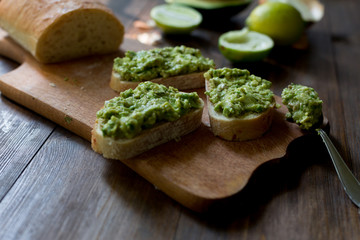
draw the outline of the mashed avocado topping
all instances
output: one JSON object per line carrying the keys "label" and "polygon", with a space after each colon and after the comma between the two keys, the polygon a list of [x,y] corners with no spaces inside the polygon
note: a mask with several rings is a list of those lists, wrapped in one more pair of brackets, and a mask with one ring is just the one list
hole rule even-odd
{"label": "mashed avocado topping", "polygon": [[135,82],[151,80],[157,78],[165,78],[173,76],[186,74],[205,71],[214,66],[213,60],[202,57],[200,50],[188,47],[182,45],[182,46],[159,48],[148,50],[144,50],[136,52],[132,51],[127,51],[124,58],[115,58],[114,63],[113,70],[121,76],[122,80]]}
{"label": "mashed avocado topping", "polygon": [[214,111],[221,113],[226,117],[238,117],[246,115],[246,114],[261,113],[268,109],[274,102],[274,95],[270,88],[272,84],[270,81],[263,79],[254,75],[250,75],[250,71],[233,68],[234,69],[227,68],[223,68],[219,69],[209,69],[204,75],[205,79],[209,82],[209,90],[204,93],[209,96],[209,99],[214,106]]}
{"label": "mashed avocado topping", "polygon": [[104,136],[111,137],[115,139],[124,138],[132,138],[139,134],[142,130],[150,128],[159,122],[170,121],[174,121],[194,109],[200,108],[202,104],[196,92],[188,93],[178,91],[176,88],[170,87],[168,88],[163,85],[150,82],[140,83],[135,89],[129,89],[119,94],[121,95],[105,102],[105,107],[97,112],[97,118],[100,119],[101,126],[100,126]]}
{"label": "mashed avocado topping", "polygon": [[283,89],[281,96],[282,97],[282,101],[287,107],[289,111],[285,117],[294,121],[299,125],[301,129],[309,129],[315,124],[319,123],[322,118],[322,100],[319,99],[318,94],[313,88],[297,84],[290,84],[287,88]]}

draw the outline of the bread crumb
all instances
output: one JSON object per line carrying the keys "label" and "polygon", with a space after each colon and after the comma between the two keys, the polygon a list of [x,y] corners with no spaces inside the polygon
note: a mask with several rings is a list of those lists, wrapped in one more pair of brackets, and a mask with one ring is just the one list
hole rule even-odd
{"label": "bread crumb", "polygon": [[48,84],[52,87],[56,87],[56,84],[54,83],[50,83]]}
{"label": "bread crumb", "polygon": [[67,124],[70,124],[72,121],[73,120],[70,116],[66,115],[65,115],[64,119]]}
{"label": "bread crumb", "polygon": [[148,45],[154,45],[158,43],[161,39],[161,35],[157,32],[153,32],[151,33],[144,33],[137,35],[137,40],[142,43]]}
{"label": "bread crumb", "polygon": [[136,21],[134,21],[133,25],[135,26],[133,27],[143,30],[149,30],[153,28],[154,26],[150,21],[146,22],[145,22],[138,20]]}

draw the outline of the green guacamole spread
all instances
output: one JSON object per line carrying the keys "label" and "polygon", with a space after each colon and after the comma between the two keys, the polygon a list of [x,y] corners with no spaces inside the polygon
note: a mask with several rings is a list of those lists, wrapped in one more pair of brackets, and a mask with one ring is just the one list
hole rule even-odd
{"label": "green guacamole spread", "polygon": [[213,60],[202,57],[200,50],[188,47],[182,45],[182,46],[159,48],[148,50],[144,50],[136,52],[132,51],[127,51],[124,58],[116,58],[114,61],[113,70],[121,76],[122,80],[135,82],[151,80],[157,78],[165,78],[173,76],[205,71],[215,66]]}
{"label": "green guacamole spread", "polygon": [[250,71],[233,68],[234,69],[227,68],[223,68],[219,69],[211,69],[204,74],[205,79],[209,81],[209,90],[204,93],[209,96],[209,99],[214,106],[214,110],[219,113],[221,113],[226,117],[238,117],[246,115],[246,114],[261,113],[267,110],[274,102],[274,95],[270,88],[272,84],[270,81],[263,79],[254,75],[250,75]]}
{"label": "green guacamole spread", "polygon": [[289,111],[285,117],[294,121],[299,125],[301,129],[309,129],[315,124],[319,123],[322,118],[322,100],[319,99],[318,94],[313,88],[296,84],[290,84],[287,88],[283,89],[281,96],[282,97],[282,101],[287,107]]}
{"label": "green guacamole spread", "polygon": [[115,139],[124,138],[132,138],[139,134],[142,130],[150,128],[159,122],[170,121],[174,121],[194,109],[200,108],[202,104],[196,92],[188,93],[178,91],[176,88],[170,87],[168,88],[163,85],[150,82],[140,83],[135,89],[129,89],[119,94],[121,95],[105,102],[105,107],[97,112],[97,118],[100,119],[101,126],[100,126],[104,136],[111,137]]}

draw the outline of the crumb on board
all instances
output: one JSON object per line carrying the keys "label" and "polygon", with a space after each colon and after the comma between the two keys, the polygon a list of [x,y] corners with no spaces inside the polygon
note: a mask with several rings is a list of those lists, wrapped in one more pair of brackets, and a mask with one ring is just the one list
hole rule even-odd
{"label": "crumb on board", "polygon": [[68,77],[64,77],[63,79],[66,83],[67,82],[71,80],[71,82],[77,83],[79,81],[76,79]]}
{"label": "crumb on board", "polygon": [[56,87],[56,84],[54,83],[50,83],[48,84],[52,87]]}
{"label": "crumb on board", "polygon": [[135,26],[133,27],[143,30],[149,30],[154,28],[155,26],[155,22],[150,20],[145,22],[144,21],[136,20],[138,21],[134,21],[133,25]]}
{"label": "crumb on board", "polygon": [[70,124],[72,121],[73,120],[70,116],[66,115],[65,115],[64,119],[67,124]]}
{"label": "crumb on board", "polygon": [[156,45],[161,39],[161,35],[157,32],[153,32],[151,33],[146,33],[138,34],[137,36],[137,40],[142,43],[148,45]]}

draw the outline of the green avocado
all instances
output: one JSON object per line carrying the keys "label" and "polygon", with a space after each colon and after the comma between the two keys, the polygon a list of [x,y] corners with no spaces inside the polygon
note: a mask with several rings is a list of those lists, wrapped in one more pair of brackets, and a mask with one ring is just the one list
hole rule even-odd
{"label": "green avocado", "polygon": [[173,3],[185,5],[193,8],[200,12],[205,20],[213,22],[216,21],[216,22],[224,20],[227,20],[232,17],[239,13],[247,7],[253,0],[164,0],[168,3]]}
{"label": "green avocado", "polygon": [[209,90],[204,93],[209,96],[210,101],[214,106],[214,110],[229,118],[234,117],[239,117],[248,114],[261,113],[267,110],[270,106],[274,104],[274,95],[270,88],[272,84],[271,82],[251,74],[248,70],[244,70],[235,68],[223,68],[219,69],[211,69],[204,74],[205,79],[209,82]]}
{"label": "green avocado", "polygon": [[322,117],[322,101],[319,97],[317,92],[313,88],[305,86],[298,84],[290,84],[287,88],[283,89],[281,96],[282,97],[282,101],[287,107],[289,111],[286,115],[286,119],[292,120],[299,125],[301,129],[308,130],[321,121]]}
{"label": "green avocado", "polygon": [[139,84],[135,89],[129,89],[121,92],[119,96],[105,102],[104,108],[98,111],[97,115],[103,135],[107,137],[111,137],[115,139],[130,139],[141,133],[141,131],[152,127],[161,122],[166,122],[178,120],[182,116],[186,114],[190,111],[201,107],[202,103],[196,92],[188,93],[179,91],[175,88],[171,87],[168,88],[163,85],[147,81]]}
{"label": "green avocado", "polygon": [[122,80],[135,82],[146,81],[158,78],[168,78],[168,77],[180,75],[206,71],[212,67],[214,67],[214,61],[210,59],[203,57],[199,49],[187,47],[182,45],[182,46],[160,48],[156,48],[149,50],[144,50],[136,52],[132,51],[127,51],[124,58],[116,58],[114,61],[113,70],[120,75]]}

